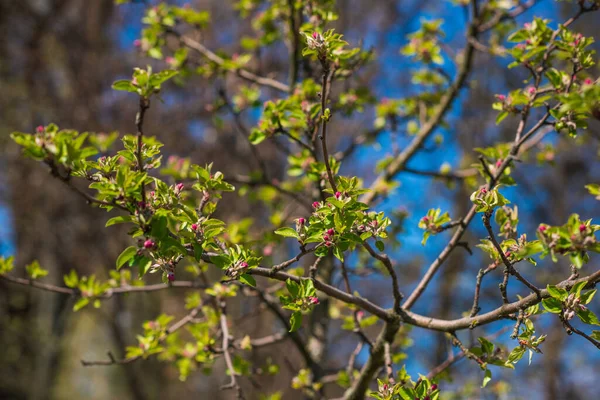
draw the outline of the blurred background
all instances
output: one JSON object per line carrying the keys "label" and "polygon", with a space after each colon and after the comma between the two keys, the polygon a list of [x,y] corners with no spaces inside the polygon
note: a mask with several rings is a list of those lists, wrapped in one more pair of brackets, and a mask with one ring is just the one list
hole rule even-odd
{"label": "blurred background", "polygon": [[[116,6],[113,0],[0,0],[0,229],[0,255],[15,255],[17,267],[37,259],[50,273],[44,281],[62,284],[62,276],[72,270],[106,279],[117,255],[130,243],[124,229],[104,228],[107,212],[90,206],[51,177],[43,166],[20,156],[16,145],[8,138],[11,131],[32,132],[36,126],[54,122],[63,128],[101,132],[133,133],[137,104],[133,97],[111,90],[112,81],[130,76],[132,68],[150,63],[164,69],[166,64],[145,58],[132,44],[139,35],[144,8],[142,2]],[[232,395],[218,390],[225,380],[218,363],[212,377],[198,371],[181,383],[174,367],[153,359],[114,367],[81,367],[80,359],[106,359],[107,350],[121,358],[125,346],[133,344],[142,322],[163,312],[183,316],[183,292],[165,292],[115,297],[104,302],[102,308],[72,312],[73,298],[0,282],[0,399],[121,399],[228,398]],[[412,66],[398,53],[408,34],[418,28],[420,17],[443,18],[448,47],[459,50],[464,44],[465,11],[448,1],[337,0],[338,21],[333,25],[352,44],[373,48],[377,59],[362,72],[356,86],[369,86],[378,99],[401,97],[414,92],[408,71]],[[588,219],[598,215],[599,205],[583,186],[598,181],[598,123],[592,123],[588,132],[575,139],[549,134],[514,172],[519,187],[505,191],[508,198],[520,207],[520,231],[533,236],[538,223],[563,224],[573,211]],[[473,362],[461,361],[452,367],[454,380],[448,387],[470,388],[466,399],[597,399],[598,358],[592,346],[580,337],[567,337],[557,318],[541,318],[535,328],[548,335],[543,357],[535,357],[531,368],[521,361],[515,372],[498,371],[489,391],[480,392],[481,372]],[[154,104],[146,119],[146,132],[164,142],[165,157],[176,154],[201,165],[210,161],[229,178],[248,171],[251,150],[237,132],[233,119],[225,114],[216,122],[210,106],[219,95],[215,81],[192,77],[186,86],[169,85],[165,102]],[[524,71],[506,69],[507,59],[478,52],[468,92],[464,91],[447,120],[448,124],[409,167],[424,171],[438,171],[445,162],[457,171],[476,161],[473,149],[512,139],[514,122],[495,126],[494,95],[523,86]],[[417,222],[429,208],[440,207],[458,218],[468,210],[471,189],[458,182],[403,172],[398,191],[377,207],[389,213],[408,213],[395,237],[399,244],[392,252],[405,294],[449,239],[449,232],[433,237],[423,248]],[[488,257],[476,248],[472,256],[458,248],[413,311],[442,318],[458,318],[457,310],[470,308],[475,275]],[[250,22],[240,19],[232,1],[201,0],[184,2],[211,12],[212,20],[202,39],[210,49],[223,48],[230,54],[239,51],[239,38],[251,32]],[[281,366],[280,375],[258,379],[247,386],[252,398],[260,398],[256,393],[282,391],[284,399],[304,398],[288,386],[301,360],[285,342],[250,354],[255,363],[278,362]],[[425,373],[445,359],[449,348],[443,335],[414,330],[406,361],[409,373]],[[403,146],[411,138],[383,132],[375,142],[366,144],[343,165],[342,174],[357,174],[369,184],[375,177],[374,162],[388,154],[393,139]],[[253,230],[270,228],[269,209],[231,193],[221,203],[216,216],[228,222],[254,217]],[[344,367],[357,339],[340,330],[339,321],[331,320],[327,331],[327,352],[321,363],[328,368]],[[333,149],[345,149],[352,138],[372,128],[374,112],[369,106],[364,114],[331,123]],[[259,54],[256,69],[286,80],[287,52],[281,43]],[[542,0],[517,21],[528,21],[536,14],[559,22],[574,14],[573,5]],[[362,295],[390,306],[386,278],[376,274],[353,282]],[[535,282],[556,282],[568,275],[568,263],[553,264],[548,259],[523,273]],[[248,321],[243,305],[233,306],[240,330],[253,336],[268,333],[274,320],[264,315]],[[268,141],[257,147],[273,175],[282,180],[286,158]],[[598,35],[596,13],[578,21],[575,28],[586,35]],[[466,237],[472,247],[486,235],[477,218]],[[498,300],[497,279],[489,279],[484,287],[484,299]],[[287,252],[276,252],[270,258],[275,262],[283,260]],[[236,80],[221,83],[234,94]],[[486,331],[492,333],[506,325],[499,322]],[[512,349],[507,333],[499,340]],[[293,216],[303,215],[300,208],[290,211]]]}

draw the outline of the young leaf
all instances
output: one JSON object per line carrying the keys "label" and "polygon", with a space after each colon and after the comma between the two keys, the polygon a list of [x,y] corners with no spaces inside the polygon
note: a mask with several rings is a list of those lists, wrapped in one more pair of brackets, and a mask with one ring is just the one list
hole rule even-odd
{"label": "young leaf", "polygon": [[129,246],[119,255],[116,261],[116,267],[118,271],[123,265],[131,260],[136,254],[138,250],[137,247],[131,246]]}

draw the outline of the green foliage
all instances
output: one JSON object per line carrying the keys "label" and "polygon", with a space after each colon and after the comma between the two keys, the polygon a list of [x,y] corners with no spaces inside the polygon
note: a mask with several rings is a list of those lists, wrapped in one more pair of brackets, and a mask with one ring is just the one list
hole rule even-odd
{"label": "green foliage", "polygon": [[439,233],[445,229],[444,225],[452,220],[447,212],[442,214],[440,208],[437,209],[430,209],[424,217],[420,219],[418,226],[421,229],[425,230],[423,236],[422,245],[425,245],[430,235]]}
{"label": "green foliage", "polygon": [[[349,46],[328,24],[337,19],[335,0],[313,2],[240,0],[234,6],[242,19],[247,19],[248,34],[230,45],[247,53],[212,51],[194,38],[211,23],[209,12],[162,3],[147,8],[142,20],[144,27],[136,46],[146,55],[169,65],[156,74],[151,67],[134,69],[132,79],[116,80],[112,88],[138,94],[137,135],[99,134],[60,129],[54,124],[38,127],[35,133],[14,132],[11,136],[25,156],[47,164],[52,175],[82,195],[85,200],[116,214],[107,217],[106,227],[124,224],[133,242],[121,251],[106,281],[72,271],[63,277],[66,289],[56,290],[74,295],[76,311],[134,287],[142,291],[147,273],[161,273],[163,284],[152,288],[189,287],[184,307],[190,313],[179,322],[166,314],[144,324],[137,345],[126,348],[129,359],[153,357],[175,364],[182,381],[197,369],[210,374],[217,359],[226,357],[227,374],[240,377],[258,374],[277,375],[280,367],[268,360],[264,368],[254,366],[244,357],[259,341],[234,331],[226,313],[228,299],[252,293],[273,310],[269,295],[276,294],[291,333],[307,324],[308,316],[322,300],[325,315],[362,338],[371,338],[373,329],[402,322],[384,343],[378,337],[369,354],[389,374],[369,396],[381,400],[443,399],[435,379],[421,376],[414,382],[403,364],[392,381],[393,371],[408,355],[410,326],[421,324],[395,309],[387,311],[349,288],[363,271],[378,273],[384,268],[393,288],[407,283],[395,275],[403,272],[385,255],[377,253],[397,246],[407,212],[394,210],[387,216],[375,210],[375,197],[384,198],[395,186],[397,173],[408,170],[411,157],[426,146],[442,146],[441,128],[450,128],[446,111],[468,80],[470,51],[457,57],[446,49],[443,20],[424,20],[399,51],[416,64],[405,79],[417,87],[404,97],[378,100],[363,82],[350,79],[372,58],[371,52]],[[531,75],[524,85],[495,96],[496,124],[510,117],[521,121],[514,141],[494,143],[474,150],[480,158],[464,176],[453,176],[449,163],[443,163],[438,174],[430,174],[452,186],[465,176],[475,212],[483,214],[486,225],[495,212],[491,236],[498,235],[502,258],[493,237],[481,240],[478,247],[493,260],[478,280],[507,260],[512,264],[561,255],[581,269],[600,248],[595,235],[600,226],[573,214],[563,226],[539,225],[536,241],[519,232],[519,209],[499,192],[503,187],[516,185],[512,172],[519,167],[532,116],[545,115],[535,123],[574,136],[587,127],[588,119],[599,114],[600,85],[585,72],[595,65],[594,41],[561,25],[553,29],[549,21],[538,18],[511,33],[515,21],[505,21],[516,2],[491,0],[479,9],[480,15],[468,28],[469,43],[512,58],[510,68],[521,67]],[[184,85],[193,74],[216,81],[232,75],[237,81],[219,91],[219,98],[207,106],[217,127],[224,127],[229,116],[253,146],[267,141],[284,150],[287,163],[276,180],[263,165],[236,179],[243,185],[235,193],[268,212],[270,224],[258,227],[262,214],[235,221],[226,211],[222,220],[213,217],[224,194],[237,190],[211,163],[202,167],[176,155],[163,160],[162,143],[140,131],[153,94],[158,95],[168,80]],[[547,286],[537,303],[511,314],[498,307],[497,318],[517,319],[511,338],[517,343],[511,351],[483,336],[475,345],[461,350],[482,369],[484,389],[492,381],[491,365],[511,369],[526,355],[539,354],[546,335],[535,334],[534,315],[557,314],[567,329],[576,315],[583,324],[600,325],[598,318],[588,307],[595,295],[594,282],[566,282]],[[352,125],[358,112],[375,117],[372,133],[342,137],[352,140],[348,155],[360,144],[380,142],[381,132],[408,141],[379,159],[375,171],[381,175],[368,190],[357,176],[339,176],[346,151],[326,150],[325,126],[345,118]],[[429,237],[461,224],[461,231],[437,259],[441,263],[456,246],[473,214],[453,222],[447,212],[433,206],[419,222],[424,246]],[[290,52],[290,83],[277,82],[278,74],[260,76],[254,57],[270,46],[279,50],[282,41],[299,47]],[[313,398],[323,386],[310,362],[293,379],[290,386]],[[332,375],[340,387],[352,391],[363,373],[351,366]],[[13,279],[53,290],[53,286],[33,281],[49,274],[35,261],[25,267],[29,280]],[[315,288],[331,283],[342,266],[347,294],[332,285],[323,297]],[[260,264],[299,248],[301,254],[269,270]],[[537,160],[550,163],[560,147],[544,143]],[[0,276],[12,272],[13,258],[0,258]],[[184,270],[198,281],[172,282]],[[87,182],[89,193],[73,185],[74,177]],[[586,185],[590,193],[600,199],[600,185]],[[593,11],[599,4],[587,1],[579,10]],[[290,268],[302,258],[314,258],[303,267]],[[219,271],[217,282],[207,279],[210,268]],[[295,345],[314,334],[308,330],[294,340]],[[287,196],[306,208],[289,207]],[[274,400],[284,396],[279,392],[261,397]],[[443,69],[447,61],[457,62],[457,68]],[[473,311],[471,329],[481,322]],[[585,338],[600,341],[600,330]],[[470,1],[452,0],[455,5],[468,6]],[[505,38],[515,46],[505,50]],[[244,129],[244,118],[254,124]],[[270,278],[258,283],[256,276]]]}

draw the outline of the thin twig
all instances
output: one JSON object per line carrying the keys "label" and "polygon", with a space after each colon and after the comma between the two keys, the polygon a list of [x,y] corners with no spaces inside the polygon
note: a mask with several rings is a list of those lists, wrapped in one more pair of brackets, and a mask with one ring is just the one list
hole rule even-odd
{"label": "thin twig", "polygon": [[389,258],[386,254],[377,252],[370,246],[368,242],[364,241],[363,246],[369,253],[373,257],[382,262],[392,279],[392,284],[394,300],[394,304],[393,308],[396,312],[400,312],[400,304],[403,298],[403,296],[399,289],[399,285],[397,275]]}

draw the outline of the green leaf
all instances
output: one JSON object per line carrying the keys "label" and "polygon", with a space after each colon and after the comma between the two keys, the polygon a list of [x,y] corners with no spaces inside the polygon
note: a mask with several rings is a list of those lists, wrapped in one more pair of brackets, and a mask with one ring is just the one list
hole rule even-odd
{"label": "green leaf", "polygon": [[89,298],[81,298],[79,299],[78,299],[73,308],[73,311],[78,311],[89,304]]}
{"label": "green leaf", "polygon": [[484,352],[488,354],[492,354],[494,349],[494,344],[485,338],[483,337],[479,337],[478,340],[480,343]]}
{"label": "green leaf", "polygon": [[302,313],[299,311],[293,312],[290,318],[290,328],[289,332],[293,332],[297,330],[301,327],[302,321]]}
{"label": "green leaf", "polygon": [[107,221],[105,227],[108,227],[117,224],[132,222],[133,218],[129,215],[125,216],[119,216],[111,218]]}
{"label": "green leaf", "polygon": [[77,287],[79,279],[75,270],[71,270],[69,274],[64,276],[64,281],[66,286],[70,288],[74,288]]}
{"label": "green leaf", "polygon": [[33,261],[33,262],[26,266],[26,271],[28,275],[31,279],[35,279],[46,276],[48,273],[48,271],[42,268],[37,260]]}
{"label": "green leaf", "polygon": [[562,311],[562,302],[559,300],[555,298],[551,297],[552,298],[547,298],[542,300],[542,304],[543,306],[548,312],[558,314]]}
{"label": "green leaf", "polygon": [[565,289],[559,288],[553,285],[547,285],[547,289],[549,293],[552,297],[561,301],[561,302],[565,300],[568,296],[568,292]]}
{"label": "green leaf", "polygon": [[582,303],[585,304],[589,304],[592,300],[594,296],[596,293],[597,289],[594,289],[581,294],[580,298]]}
{"label": "green leaf", "polygon": [[139,89],[128,80],[118,80],[113,83],[112,88],[112,89],[116,90],[121,91],[133,92],[134,94]]}
{"label": "green leaf", "polygon": [[129,246],[119,255],[116,261],[116,267],[118,271],[123,265],[131,260],[136,254],[138,250],[137,247],[131,246]]}
{"label": "green leaf", "polygon": [[486,369],[484,378],[482,384],[482,388],[485,388],[489,382],[490,382],[492,378],[492,374],[490,370],[488,369]]}
{"label": "green leaf", "polygon": [[600,341],[600,330],[593,330],[591,335],[590,336],[594,339]]}
{"label": "green leaf", "polygon": [[514,349],[511,352],[508,357],[508,358],[507,362],[510,363],[515,364],[521,359],[524,354],[526,349],[523,347],[519,346]]}
{"label": "green leaf", "polygon": [[293,298],[297,298],[300,291],[300,286],[295,282],[288,278],[285,283],[289,293],[291,294]]}
{"label": "green leaf", "polygon": [[154,74],[151,75],[150,80],[150,85],[156,87],[160,87],[160,85],[171,78],[175,76],[179,73],[177,70],[165,70],[158,73]]}
{"label": "green leaf", "polygon": [[576,297],[580,297],[581,290],[584,288],[587,283],[587,281],[582,281],[580,282],[579,282],[574,285],[573,286],[569,292],[571,294],[575,294]]}
{"label": "green leaf", "polygon": [[239,281],[252,287],[256,287],[256,282],[254,278],[251,275],[247,274],[243,274],[239,276]]}
{"label": "green leaf", "polygon": [[577,311],[577,315],[581,320],[583,322],[587,324],[594,325],[600,325],[600,322],[597,317],[592,311],[588,309],[589,310],[581,310]]}
{"label": "green leaf", "polygon": [[383,242],[379,240],[377,241],[376,242],[376,246],[379,251],[382,252],[385,250],[385,246]]}
{"label": "green leaf", "polygon": [[340,260],[342,263],[344,260],[343,251],[341,250],[339,246],[337,246],[333,248],[333,252],[334,256]]}
{"label": "green leaf", "polygon": [[222,255],[212,256],[210,258],[211,263],[222,269],[226,269],[231,263],[230,257],[224,254],[220,254]]}
{"label": "green leaf", "polygon": [[294,238],[299,239],[299,234],[293,228],[287,227],[282,227],[284,228],[277,229],[274,233],[281,236]]}

